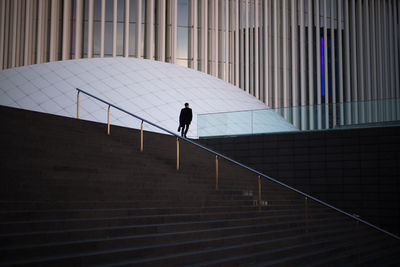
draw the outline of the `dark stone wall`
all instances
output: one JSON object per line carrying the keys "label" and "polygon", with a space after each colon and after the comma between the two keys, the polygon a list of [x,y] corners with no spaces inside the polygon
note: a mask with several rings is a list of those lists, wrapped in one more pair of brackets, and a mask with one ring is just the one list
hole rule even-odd
{"label": "dark stone wall", "polygon": [[201,143],[211,147],[224,154],[270,176],[297,188],[341,209],[353,214],[358,214],[364,219],[384,229],[399,235],[400,229],[400,127],[391,127],[321,131],[311,132],[283,133],[233,137],[207,138],[200,139]]}

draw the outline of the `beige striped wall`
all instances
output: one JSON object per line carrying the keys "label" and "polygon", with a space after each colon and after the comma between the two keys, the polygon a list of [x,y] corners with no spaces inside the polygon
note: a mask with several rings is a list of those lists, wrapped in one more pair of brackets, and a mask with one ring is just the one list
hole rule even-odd
{"label": "beige striped wall", "polygon": [[[265,102],[269,106],[275,108],[379,99],[400,97],[399,39],[400,33],[399,21],[400,5],[399,0],[192,0],[188,0],[189,29],[187,66],[210,74],[236,85]],[[105,25],[106,1],[112,1],[113,11],[113,28],[112,41],[112,56],[129,56],[130,44],[134,44],[135,56],[180,64],[177,54],[177,36],[178,0],[124,0],[123,55],[117,54],[117,16],[118,0],[0,0],[0,68],[4,69],[44,62],[105,55],[106,32]],[[100,53],[95,56],[93,50],[94,34],[94,6],[101,7]],[[135,36],[130,36],[130,10],[136,11]],[[336,93],[322,95],[322,85],[326,92],[335,88]],[[321,35],[324,39],[322,55],[320,40]],[[147,6],[145,12],[139,12],[143,5]],[[84,23],[86,13],[88,23]],[[327,61],[328,57],[337,59]]]}

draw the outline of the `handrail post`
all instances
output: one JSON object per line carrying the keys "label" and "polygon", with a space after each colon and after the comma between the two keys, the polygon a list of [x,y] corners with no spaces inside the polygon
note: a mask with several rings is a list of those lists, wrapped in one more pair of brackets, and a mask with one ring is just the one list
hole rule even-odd
{"label": "handrail post", "polygon": [[180,166],[179,161],[179,139],[177,136],[176,140],[177,152],[177,156],[176,169],[178,172],[179,168],[179,164]]}
{"label": "handrail post", "polygon": [[110,135],[110,104],[108,107],[108,111],[107,120],[108,120],[107,125],[108,123],[107,128],[107,135]]}
{"label": "handrail post", "polygon": [[305,230],[308,234],[308,199],[309,198],[305,197],[305,215],[304,213],[305,219]]}
{"label": "handrail post", "polygon": [[79,119],[79,96],[80,92],[78,89],[77,96],[77,119]]}
{"label": "handrail post", "polygon": [[219,188],[219,168],[218,161],[218,157],[217,154],[215,158],[216,162],[216,189],[218,192]]}
{"label": "handrail post", "polygon": [[261,186],[261,178],[259,174],[258,179],[258,203],[259,211],[261,211],[262,198],[261,195],[262,191]]}
{"label": "handrail post", "polygon": [[142,119],[141,126],[141,136],[140,147],[140,151],[143,152],[143,121]]}

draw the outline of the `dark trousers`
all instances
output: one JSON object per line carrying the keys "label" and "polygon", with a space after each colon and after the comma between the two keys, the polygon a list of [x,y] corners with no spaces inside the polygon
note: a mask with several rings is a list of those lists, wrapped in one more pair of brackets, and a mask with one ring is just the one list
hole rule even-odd
{"label": "dark trousers", "polygon": [[188,131],[189,127],[190,124],[188,122],[187,124],[183,123],[180,125],[181,131],[181,136],[185,136],[185,138]]}

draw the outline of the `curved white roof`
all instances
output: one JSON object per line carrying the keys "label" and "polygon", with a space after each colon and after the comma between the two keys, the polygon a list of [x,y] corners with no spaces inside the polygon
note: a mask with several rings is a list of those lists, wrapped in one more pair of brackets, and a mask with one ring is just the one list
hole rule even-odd
{"label": "curved white roof", "polygon": [[[112,103],[130,112],[162,126],[172,131],[177,131],[179,113],[185,102],[189,102],[194,114],[188,137],[197,137],[197,114],[260,109],[268,108],[265,104],[238,88],[213,76],[176,65],[157,61],[133,58],[94,58],[62,61],[26,66],[0,71],[0,105],[8,106],[70,117],[76,117],[76,88],[80,88],[96,96]],[[81,94],[80,99],[80,118],[100,122],[107,122],[107,105]],[[126,114],[111,108],[110,120],[112,124],[135,128],[140,128],[140,121]],[[158,131],[145,125],[145,130]]]}

